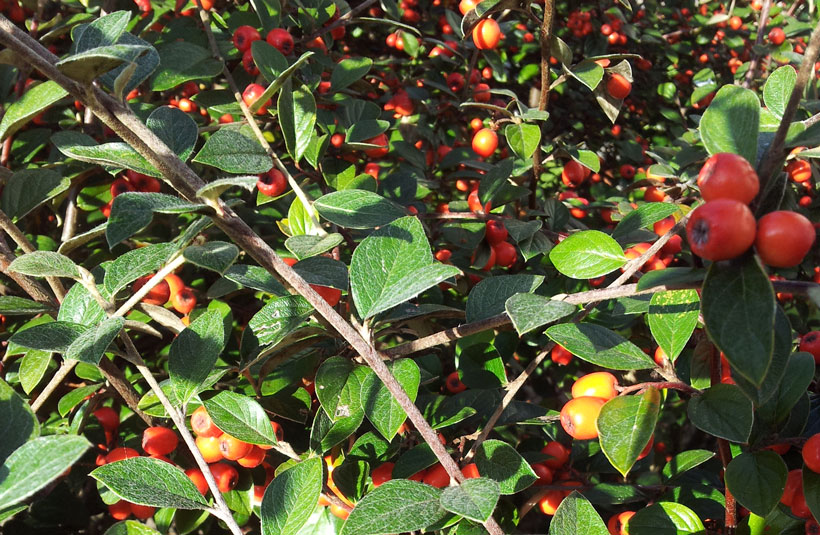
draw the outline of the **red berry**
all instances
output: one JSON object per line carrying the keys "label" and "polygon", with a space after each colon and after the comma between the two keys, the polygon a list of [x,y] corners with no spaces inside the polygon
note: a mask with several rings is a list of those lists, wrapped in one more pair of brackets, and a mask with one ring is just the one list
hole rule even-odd
{"label": "red berry", "polygon": [[266,41],[272,46],[279,50],[282,54],[287,56],[293,52],[294,48],[294,42],[293,38],[287,30],[280,28],[274,28],[266,35]]}
{"label": "red berry", "polygon": [[687,225],[687,236],[693,253],[708,260],[715,261],[726,260],[734,258],[745,252],[755,242],[756,226],[754,216],[744,203],[730,199],[717,199],[700,206],[693,212],[690,220]]}
{"label": "red berry", "polygon": [[242,25],[235,30],[233,36],[233,43],[239,52],[244,53],[250,49],[253,41],[261,40],[261,35],[256,29],[248,25]]}
{"label": "red berry", "polygon": [[257,188],[261,194],[270,197],[277,197],[283,194],[287,187],[287,180],[284,174],[276,168],[273,168],[265,173],[259,175],[259,179],[257,182]]}
{"label": "red berry", "polygon": [[748,205],[756,196],[759,190],[759,179],[755,170],[747,160],[741,156],[731,153],[718,153],[713,155],[708,159],[699,172],[697,182],[703,198],[707,202],[718,199],[733,199]]}
{"label": "red berry", "polygon": [[762,216],[757,224],[757,232],[755,240],[755,245],[757,252],[764,264],[774,267],[792,267],[798,265],[810,250],[815,241],[816,233],[814,228],[810,221],[799,213],[788,211],[775,211]]}

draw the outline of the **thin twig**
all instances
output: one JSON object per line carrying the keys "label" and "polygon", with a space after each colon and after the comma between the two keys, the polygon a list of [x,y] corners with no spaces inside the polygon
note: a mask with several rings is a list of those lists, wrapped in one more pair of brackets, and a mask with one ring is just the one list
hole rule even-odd
{"label": "thin twig", "polygon": [[[771,6],[771,0],[764,0],[758,20],[757,29],[757,34],[754,47],[751,49],[759,48],[762,44],[766,26],[768,22],[768,18]],[[758,53],[754,53],[749,65],[743,84],[743,88],[750,88],[755,76],[760,57]]]}
{"label": "thin twig", "polygon": [[[13,222],[4,211],[0,210],[0,228],[9,235],[20,248],[26,253],[31,253],[37,250],[34,246],[17,226]],[[66,291],[58,277],[44,277],[51,288],[58,302],[62,302]]]}
{"label": "thin twig", "polygon": [[[550,87],[550,64],[552,33],[555,5],[555,0],[544,0],[544,15],[540,31],[540,73],[541,89],[538,109],[545,112],[548,106]],[[534,209],[537,205],[537,195],[539,180],[542,168],[541,164],[542,154],[539,142],[532,157],[532,180],[530,185],[529,208]],[[543,132],[543,124],[540,128]]]}
{"label": "thin twig", "polygon": [[352,17],[368,8],[377,2],[377,0],[365,0],[365,1],[341,16],[334,22],[317,30],[300,40],[299,42],[303,43],[311,41],[317,37],[329,32],[339,27],[345,26],[353,22]]}
{"label": "thin twig", "polygon": [[56,388],[62,384],[65,379],[71,372],[78,362],[78,361],[71,359],[65,359],[62,363],[60,368],[50,380],[44,388],[38,395],[36,399],[31,404],[31,410],[35,413],[40,409],[45,402],[56,389]]}
{"label": "thin twig", "polygon": [[8,267],[16,258],[13,252],[8,246],[4,238],[0,237],[0,271],[18,284],[33,300],[56,308],[59,305],[52,295],[49,294],[47,290],[36,281],[28,277],[17,272],[8,271]]}

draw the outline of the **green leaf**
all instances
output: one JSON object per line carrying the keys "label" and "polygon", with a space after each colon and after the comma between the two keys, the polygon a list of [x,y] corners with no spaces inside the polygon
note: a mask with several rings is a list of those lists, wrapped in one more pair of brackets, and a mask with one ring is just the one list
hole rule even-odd
{"label": "green leaf", "polygon": [[38,385],[47,371],[52,358],[52,353],[48,351],[32,350],[28,350],[21,360],[18,375],[21,386],[26,394],[30,394]]}
{"label": "green leaf", "polygon": [[273,83],[271,83],[259,97],[249,107],[250,111],[255,113],[263,104],[273,97],[275,93],[288,82],[292,83],[290,79],[293,74],[315,53],[311,51],[307,51],[301,55],[298,59],[280,74]]}
{"label": "green leaf", "polygon": [[70,185],[70,180],[49,169],[41,168],[39,169],[26,169],[15,172],[7,180],[2,192],[0,203],[4,212],[13,219],[20,219],[37,207],[68,189]]}
{"label": "green leaf", "polygon": [[794,407],[807,390],[814,379],[815,363],[813,356],[805,352],[798,352],[789,356],[782,378],[772,396],[759,410],[760,417],[772,422],[779,423],[786,420]]}
{"label": "green leaf", "polygon": [[748,258],[741,265],[714,263],[709,269],[702,291],[702,311],[708,335],[738,373],[757,386],[761,385],[772,361],[774,346],[775,296],[770,280],[758,262],[752,258]]}
{"label": "green leaf", "polygon": [[694,468],[715,457],[715,453],[707,450],[688,450],[677,455],[670,460],[664,467],[662,473],[666,482],[670,482],[674,480],[682,474]]}
{"label": "green leaf", "polygon": [[32,119],[44,110],[68,95],[68,92],[55,82],[50,80],[39,84],[27,90],[18,100],[7,107],[0,123],[0,141],[6,139],[28,123]]}
{"label": "green leaf", "polygon": [[718,92],[701,119],[699,127],[700,136],[709,154],[728,152],[738,154],[753,163],[757,161],[757,147],[760,107],[758,96],[752,91],[736,85],[725,85]]}
{"label": "green leaf", "polygon": [[298,262],[292,267],[304,280],[310,284],[335,288],[346,291],[348,287],[348,274],[347,267],[343,262],[322,256],[315,256]]}
{"label": "green leaf", "polygon": [[796,70],[791,65],[786,65],[776,69],[775,71],[769,74],[763,89],[763,99],[766,106],[778,119],[782,118],[784,112],[796,82],[797,74]]}
{"label": "green leaf", "polygon": [[136,61],[138,57],[150,49],[150,45],[140,44],[113,44],[98,47],[71,55],[59,61],[55,65],[63,74],[82,83],[87,84],[102,75],[125,63]]}
{"label": "green leaf", "polygon": [[197,197],[202,197],[214,199],[219,197],[226,190],[233,186],[237,186],[249,191],[253,191],[256,186],[259,179],[258,175],[251,175],[249,176],[236,176],[215,180],[200,188],[196,193]]}
{"label": "green leaf", "polygon": [[148,526],[137,521],[129,520],[118,522],[105,531],[104,535],[161,535],[160,532]]}
{"label": "green leaf", "polygon": [[114,296],[132,282],[138,278],[158,270],[177,249],[177,245],[172,243],[159,243],[131,250],[118,257],[110,264],[105,273],[104,286],[108,295]]}
{"label": "green leaf", "polygon": [[9,455],[28,441],[35,439],[40,433],[40,425],[29,405],[4,381],[0,378],[0,419],[4,424],[4,431],[0,436],[0,463],[6,460]]}
{"label": "green leaf", "polygon": [[146,120],[146,126],[168,145],[171,150],[183,161],[187,161],[194,149],[199,135],[197,124],[191,117],[180,109],[168,106],[162,106],[155,109]]}
{"label": "green leaf", "polygon": [[220,241],[212,241],[202,245],[193,245],[188,247],[182,252],[186,260],[200,267],[214,271],[221,274],[225,272],[236,260],[239,254],[239,249],[234,244]]}
{"label": "green leaf", "polygon": [[312,93],[302,84],[298,85],[295,89],[291,89],[291,78],[281,88],[277,104],[278,119],[288,152],[297,162],[302,158],[310,143],[316,121],[316,103]]}
{"label": "green leaf", "polygon": [[253,10],[259,18],[262,27],[264,31],[263,35],[264,35],[271,30],[280,26],[281,8],[279,0],[250,0],[250,4],[253,6]]}
{"label": "green leaf", "polygon": [[155,507],[172,507],[178,509],[207,509],[208,503],[188,476],[178,467],[159,459],[148,457],[135,457],[107,464],[96,469],[89,474],[107,487],[120,498],[137,504]]}
{"label": "green leaf", "polygon": [[318,368],[315,379],[316,395],[323,409],[332,422],[362,411],[362,376],[354,373],[357,368],[351,361],[345,358],[336,356],[328,359]]}
{"label": "green leaf", "polygon": [[259,350],[279,342],[301,325],[313,313],[313,308],[303,297],[294,295],[273,298],[258,312],[252,317],[243,333],[240,348],[240,352],[244,360],[256,355]]}
{"label": "green leaf", "polygon": [[741,505],[759,516],[767,516],[777,505],[784,491],[788,469],[780,455],[772,451],[759,451],[742,453],[730,461],[725,470],[725,483],[727,488]]}
{"label": "green leaf", "polygon": [[363,77],[368,73],[373,64],[373,60],[366,57],[355,57],[344,59],[336,64],[333,69],[331,76],[331,90],[335,92],[345,88],[349,86]]}
{"label": "green leaf", "polygon": [[[310,446],[313,451],[319,454],[325,453],[338,444],[353,434],[360,426],[364,419],[364,412],[359,406],[359,410],[353,411],[350,415],[342,417],[335,421],[332,421],[324,410],[317,411],[311,430],[310,441]],[[367,368],[359,367],[354,372],[358,374],[372,373]]]}
{"label": "green leaf", "polygon": [[342,234],[332,233],[323,236],[305,235],[289,237],[285,242],[285,247],[300,260],[319,255],[332,249],[343,242]]}
{"label": "green leaf", "polygon": [[[361,389],[362,401],[367,418],[379,432],[383,436],[388,440],[392,440],[407,417],[405,412],[375,373],[368,375]],[[420,371],[418,366],[412,359],[401,359],[387,362],[388,368],[409,397],[411,401],[415,402],[421,379]]]}
{"label": "green leaf", "polygon": [[24,298],[13,296],[0,296],[0,313],[6,316],[27,315],[34,315],[51,310],[48,305]]}
{"label": "green leaf", "polygon": [[601,449],[614,467],[624,476],[629,472],[641,453],[652,437],[659,415],[661,398],[658,390],[651,387],[642,395],[619,396],[610,400],[602,407],[597,420]]}
{"label": "green leaf", "polygon": [[519,124],[510,124],[505,128],[504,135],[512,151],[521,159],[530,159],[541,140],[541,131],[539,126],[525,123]]}
{"label": "green leaf", "polygon": [[653,360],[634,344],[612,331],[597,325],[586,323],[566,323],[550,327],[546,332],[548,337],[568,350],[581,359],[607,369],[618,370],[647,369],[654,368],[655,364]]}
{"label": "green leaf", "polygon": [[609,535],[607,527],[591,503],[583,496],[574,490],[570,495],[562,500],[549,526],[549,535],[573,535],[582,533],[588,535]]}
{"label": "green leaf", "polygon": [[483,441],[476,452],[474,460],[481,475],[499,482],[500,494],[507,495],[514,494],[532,485],[537,478],[529,463],[511,446],[504,441],[491,439]]}
{"label": "green leaf", "polygon": [[557,245],[550,252],[549,257],[556,269],[561,273],[569,277],[578,279],[593,278],[607,274],[623,266],[627,261],[622,249],[614,239],[600,231],[588,230],[572,234]]}
{"label": "green leaf", "polygon": [[198,392],[200,387],[213,370],[215,364],[225,345],[225,329],[222,316],[217,310],[209,310],[200,316],[180,333],[172,342],[169,351],[168,372],[178,400],[184,405]]}
{"label": "green leaf", "polygon": [[373,192],[362,190],[352,189],[333,192],[321,197],[314,202],[314,207],[322,217],[333,223],[346,228],[364,229],[380,227],[406,215],[405,208]]}
{"label": "green leaf", "polygon": [[505,309],[520,337],[521,336],[542,326],[559,320],[573,313],[577,308],[576,306],[565,302],[548,298],[537,294],[519,293],[507,299],[505,303]]}
{"label": "green leaf", "polygon": [[657,286],[695,282],[701,282],[704,278],[706,270],[702,269],[680,268],[671,267],[666,269],[651,271],[643,275],[638,282],[637,287],[638,291],[646,290]]}
{"label": "green leaf", "polygon": [[414,481],[397,479],[389,481],[374,489],[358,502],[343,526],[340,535],[385,535],[420,530],[442,519],[448,513],[440,506],[441,491],[433,487]]}
{"label": "green leaf", "polygon": [[72,359],[91,364],[98,365],[102,357],[110,345],[118,335],[124,325],[124,318],[120,317],[111,317],[104,320],[97,325],[91,326],[70,344],[65,353],[66,359]]}
{"label": "green leaf", "polygon": [[802,468],[802,482],[803,490],[807,506],[808,506],[813,516],[820,514],[820,475],[810,469],[804,464]]}
{"label": "green leaf", "polygon": [[25,500],[60,476],[84,454],[91,445],[85,437],[73,435],[54,435],[32,439],[16,449],[5,461],[0,469],[4,476],[0,483],[0,511]]}
{"label": "green leaf", "polygon": [[230,391],[221,391],[214,397],[204,401],[203,404],[214,423],[220,430],[242,441],[253,444],[266,445],[272,445],[276,443],[276,439],[270,421],[262,407],[252,398]]}
{"label": "green leaf", "polygon": [[175,40],[169,42],[158,49],[160,61],[151,83],[151,90],[156,91],[164,91],[173,88],[190,80],[209,79],[221,73],[223,64],[220,60],[214,59],[209,51],[204,48],[184,40]]}
{"label": "green leaf", "polygon": [[323,485],[323,463],[321,458],[313,456],[278,474],[270,484],[265,492],[261,505],[261,529],[263,535],[298,535],[318,505],[318,501]]}
{"label": "green leaf", "polygon": [[587,59],[589,60],[584,60],[573,66],[568,72],[572,77],[579,81],[592,91],[599,85],[603,78],[604,74],[604,69],[597,62]]}
{"label": "green leaf", "polygon": [[692,397],[689,402],[687,412],[689,418],[696,427],[709,434],[737,443],[747,443],[751,432],[754,416],[752,403],[737,386],[728,384],[717,384],[706,390],[702,395]]}
{"label": "green leaf", "polygon": [[61,353],[65,353],[70,345],[87,330],[86,326],[68,322],[54,321],[33,326],[25,330],[20,330],[10,338],[9,342],[25,348]]}
{"label": "green leaf", "polygon": [[671,502],[659,502],[648,507],[641,509],[630,519],[628,524],[630,535],[706,535],[706,529],[697,514],[686,506]]}
{"label": "green leaf", "polygon": [[[68,291],[58,311],[57,320],[79,324],[87,326],[93,325],[98,323],[106,317],[106,313],[98,302],[94,299],[86,288],[80,284],[75,284]],[[104,288],[100,288],[98,284],[98,289],[104,294]]]}
{"label": "green leaf", "polygon": [[644,204],[637,209],[631,211],[624,216],[613,231],[612,236],[614,239],[619,240],[642,228],[647,228],[657,222],[681,210],[677,205],[669,203],[652,202]]}
{"label": "green leaf", "polygon": [[51,276],[78,279],[80,278],[80,273],[76,264],[68,257],[58,253],[49,251],[36,251],[22,255],[17,258],[8,266],[8,270],[30,276],[39,277]]}
{"label": "green leaf", "polygon": [[700,300],[696,290],[675,290],[677,291],[658,292],[653,295],[650,301],[650,306],[647,321],[653,336],[670,360],[674,361],[685,347],[697,325],[700,306]]}
{"label": "green leaf", "polygon": [[353,253],[350,266],[350,287],[356,309],[361,317],[366,319],[414,297],[423,291],[460,273],[459,268],[434,261],[424,229],[416,217],[407,217],[392,222],[373,232],[360,243]]}
{"label": "green leaf", "polygon": [[544,277],[539,275],[502,275],[486,278],[481,281],[473,288],[468,296],[466,307],[466,319],[469,323],[488,318],[504,312],[507,300],[517,294],[529,294],[533,292],[542,284]]}
{"label": "green leaf", "polygon": [[60,399],[57,406],[58,413],[63,417],[67,415],[78,405],[82,403],[91,395],[102,387],[103,383],[99,383],[90,385],[82,387],[76,388],[70,391],[62,397]]}
{"label": "green leaf", "polygon": [[251,44],[251,50],[254,61],[261,73],[268,83],[274,82],[288,67],[288,62],[284,55],[277,49],[263,39],[255,41]]}
{"label": "green leaf", "polygon": [[155,177],[161,176],[160,172],[143,157],[127,144],[122,142],[112,142],[100,144],[92,137],[82,133],[73,131],[61,131],[52,135],[51,141],[59,151],[67,157],[92,164],[129,169]]}
{"label": "green leaf", "polygon": [[240,264],[235,264],[226,271],[224,277],[245,287],[279,296],[284,296],[288,293],[283,286],[266,270],[259,266]]}
{"label": "green leaf", "polygon": [[204,205],[189,203],[177,197],[159,193],[148,193],[126,192],[115,197],[112,204],[110,216],[106,228],[106,238],[109,248],[131,237],[151,223],[154,212],[165,213],[186,213],[201,209]]}
{"label": "green leaf", "polygon": [[273,167],[273,163],[264,148],[254,136],[250,127],[246,126],[228,126],[221,128],[212,134],[194,158],[194,162],[214,167],[230,173],[241,174],[258,174],[267,172]]}
{"label": "green leaf", "polygon": [[466,479],[461,485],[448,487],[443,490],[441,497],[441,506],[448,511],[478,522],[485,522],[490,518],[499,498],[500,490],[498,483],[491,479],[485,478]]}

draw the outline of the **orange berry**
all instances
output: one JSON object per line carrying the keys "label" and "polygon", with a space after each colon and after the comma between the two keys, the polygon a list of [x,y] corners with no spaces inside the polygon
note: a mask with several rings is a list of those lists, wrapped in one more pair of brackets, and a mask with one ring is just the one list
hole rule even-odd
{"label": "orange berry", "polygon": [[205,495],[208,491],[208,485],[206,480],[201,470],[197,467],[193,467],[186,470],[185,473],[194,484],[201,494]]}
{"label": "orange berry", "polygon": [[197,301],[196,297],[192,289],[186,286],[175,294],[171,296],[171,303],[174,309],[181,314],[186,315],[192,311],[196,305]]}
{"label": "orange berry", "polygon": [[241,458],[237,459],[237,463],[241,466],[247,468],[253,468],[260,465],[263,461],[266,454],[265,450],[255,445],[253,445],[249,453]]}
{"label": "orange berry", "polygon": [[476,463],[472,463],[467,465],[462,468],[462,472],[465,478],[470,479],[475,478],[479,478],[480,476]]}
{"label": "orange berry", "polygon": [[371,473],[371,477],[374,487],[377,487],[388,481],[392,480],[392,472],[395,464],[391,462],[385,462],[374,469]]}
{"label": "orange berry", "polygon": [[546,493],[538,502],[538,506],[542,513],[549,516],[554,515],[565,496],[563,491],[558,490],[554,490]]}
{"label": "orange berry", "polygon": [[123,460],[131,458],[140,457],[139,451],[126,447],[119,447],[112,450],[106,455],[105,460],[106,464]]}
{"label": "orange berry", "polygon": [[607,400],[612,399],[617,396],[618,379],[609,372],[595,372],[586,375],[576,380],[571,389],[572,397],[575,398],[585,396],[589,396],[601,398]]}
{"label": "orange berry", "polygon": [[210,436],[198,436],[195,441],[198,449],[206,462],[209,463],[213,463],[222,460],[223,456],[220,449],[220,442],[218,437]]}
{"label": "orange berry", "polygon": [[552,457],[542,462],[543,464],[550,468],[555,469],[561,468],[563,466],[569,461],[571,450],[557,441],[552,441],[547,443],[541,451],[541,453],[548,455]]}
{"label": "orange berry", "polygon": [[598,434],[596,423],[597,418],[602,406],[606,403],[606,399],[588,396],[573,398],[562,407],[560,418],[561,424],[564,430],[575,439],[582,440],[597,438]]}
{"label": "orange berry", "polygon": [[155,426],[146,429],[143,434],[142,443],[142,448],[148,455],[155,456],[167,455],[176,449],[178,442],[178,438],[173,430],[165,427]]}
{"label": "orange berry", "polygon": [[820,433],[815,434],[807,440],[802,449],[802,455],[805,465],[811,470],[816,473],[820,473]]}
{"label": "orange berry", "polygon": [[219,437],[223,432],[213,423],[204,406],[199,406],[193,413],[191,417],[191,425],[192,429],[197,436],[212,437]]}
{"label": "orange berry", "polygon": [[625,511],[612,516],[607,523],[608,532],[612,535],[628,535],[627,523],[630,518],[635,515],[635,511]]}
{"label": "orange berry", "polygon": [[109,514],[116,520],[120,521],[129,518],[132,513],[131,507],[130,503],[124,500],[121,500],[113,504],[108,505]]}
{"label": "orange berry", "polygon": [[449,486],[450,482],[450,477],[444,467],[439,463],[429,468],[422,479],[422,482],[437,488],[441,488]]}
{"label": "orange berry", "polygon": [[156,511],[155,507],[148,506],[135,504],[131,503],[129,505],[132,513],[136,518],[141,520],[145,520],[152,517]]}
{"label": "orange berry", "polygon": [[223,457],[228,460],[237,460],[244,457],[249,454],[253,448],[253,445],[240,440],[224,432],[219,438],[219,449],[222,456]]}

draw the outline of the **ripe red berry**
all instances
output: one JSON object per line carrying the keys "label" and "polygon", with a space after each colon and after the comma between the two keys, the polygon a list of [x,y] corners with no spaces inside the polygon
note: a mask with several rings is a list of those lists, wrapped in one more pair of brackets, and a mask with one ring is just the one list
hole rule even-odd
{"label": "ripe red berry", "polygon": [[496,259],[496,264],[502,267],[511,267],[517,261],[517,251],[514,245],[505,241],[503,241],[490,246],[495,251]]}
{"label": "ripe red berry", "polygon": [[392,472],[395,464],[391,462],[385,462],[374,469],[371,473],[371,477],[374,487],[377,487],[388,481],[392,480]]}
{"label": "ripe red berry", "polygon": [[803,446],[802,451],[802,455],[805,465],[811,470],[816,473],[820,473],[820,433],[817,433],[808,439]]}
{"label": "ripe red berry", "polygon": [[618,73],[612,73],[607,81],[606,86],[607,91],[613,98],[620,99],[625,99],[631,91],[632,85],[624,76]]}
{"label": "ripe red berry", "polygon": [[124,500],[121,500],[113,504],[108,505],[109,514],[116,520],[120,521],[129,518],[132,513],[131,507],[130,503]]}
{"label": "ripe red berry", "polygon": [[116,178],[112,183],[110,188],[110,192],[112,197],[116,197],[121,194],[127,192],[132,192],[136,189],[130,182],[122,178]]}
{"label": "ripe red berry", "polygon": [[283,194],[287,187],[287,180],[284,174],[276,168],[273,168],[265,173],[259,175],[259,179],[257,182],[257,188],[261,194],[270,197],[277,197]]}
{"label": "ripe red berry", "polygon": [[219,462],[211,465],[209,467],[216,481],[218,490],[223,493],[228,492],[234,488],[238,482],[239,476],[236,468],[226,463]]}
{"label": "ripe red berry", "polygon": [[786,36],[784,31],[782,28],[776,27],[771,30],[768,35],[769,41],[773,44],[777,46],[781,45],[785,40]]}
{"label": "ripe red berry", "polygon": [[193,467],[186,470],[185,473],[191,480],[200,492],[201,494],[205,495],[208,491],[208,485],[206,480],[201,470],[197,467]]}
{"label": "ripe red berry", "polygon": [[551,352],[551,360],[557,364],[562,365],[566,365],[570,363],[573,358],[573,354],[567,350],[562,346],[556,344],[553,348]]}
{"label": "ripe red berry", "polygon": [[106,464],[132,458],[141,457],[138,451],[132,448],[124,447],[120,447],[112,450],[106,455],[105,460]]}
{"label": "ripe red berry", "polygon": [[[170,292],[170,288],[164,280],[151,289],[142,300],[144,303],[158,306],[162,306],[166,304],[171,296]],[[153,275],[147,275],[137,279],[132,286],[132,291],[136,292],[146,284],[151,279]]]}
{"label": "ripe red berry", "polygon": [[[251,83],[245,89],[242,95],[244,104],[250,107],[255,101],[261,97],[265,90],[265,88],[259,84]],[[267,108],[272,103],[271,99],[269,99],[259,107],[256,113],[259,115],[263,115],[267,112]]]}
{"label": "ripe red berry", "polygon": [[489,244],[492,245],[505,241],[508,236],[508,232],[502,221],[496,220],[488,220],[485,225],[485,236]]}
{"label": "ripe red berry", "polygon": [[219,439],[219,448],[222,455],[225,459],[232,460],[237,460],[251,453],[253,445],[240,440],[224,432]]}
{"label": "ripe red berry", "polygon": [[335,288],[324,286],[314,285],[310,285],[312,289],[318,293],[331,307],[336,306],[339,302],[341,298],[341,290]]}
{"label": "ripe red berry", "polygon": [[235,46],[239,52],[244,53],[250,49],[253,41],[261,40],[261,35],[256,29],[248,25],[241,25],[234,32],[232,40]]}
{"label": "ripe red berry", "polygon": [[445,386],[448,392],[455,394],[462,392],[468,388],[460,379],[458,371],[454,371],[448,375],[445,382]]}
{"label": "ripe red berry", "polygon": [[213,422],[204,406],[200,406],[192,413],[190,422],[192,429],[197,436],[212,437],[218,437],[223,433]]}
{"label": "ripe red berry", "polygon": [[293,38],[287,30],[280,28],[271,29],[266,38],[267,43],[279,50],[282,54],[287,56],[293,52],[294,48],[294,42]]}
{"label": "ripe red berry", "polygon": [[171,296],[171,303],[174,309],[181,314],[186,315],[192,311],[196,305],[197,301],[196,297],[192,289],[186,286],[175,294]]}
{"label": "ripe red berry", "polygon": [[476,464],[472,463],[467,465],[462,468],[462,472],[465,478],[469,479],[478,478],[480,477],[480,474]]}
{"label": "ripe red berry", "polygon": [[759,190],[759,178],[751,164],[744,157],[730,153],[718,153],[713,155],[708,159],[699,172],[697,182],[704,200],[708,202],[718,199],[733,199],[748,205],[756,196]]}
{"label": "ripe red berry", "polygon": [[707,203],[697,208],[693,213],[687,225],[687,236],[693,253],[705,259],[713,261],[727,260],[737,257],[749,248],[755,240],[756,228],[754,216],[744,203],[730,199],[719,199]]}
{"label": "ripe red berry", "polygon": [[811,331],[802,336],[800,341],[799,350],[812,354],[816,363],[820,363],[820,331]]}
{"label": "ripe red berry", "polygon": [[564,166],[562,170],[562,182],[569,187],[575,187],[583,183],[585,179],[589,176],[592,170],[574,160],[569,160]]}
{"label": "ripe red berry", "polygon": [[143,520],[150,518],[155,514],[156,508],[154,507],[136,504],[131,503],[129,506],[133,515],[138,519]]}
{"label": "ripe red berry", "polygon": [[101,407],[93,412],[93,414],[98,420],[105,431],[116,431],[120,424],[120,418],[118,413],[111,407]]}
{"label": "ripe red berry", "polygon": [[554,470],[560,468],[566,464],[570,457],[571,450],[559,442],[555,441],[552,441],[547,443],[541,452],[551,457],[544,461],[543,464]]}
{"label": "ripe red berry", "polygon": [[376,145],[380,147],[367,149],[364,151],[366,155],[372,158],[380,158],[388,154],[389,150],[389,142],[386,134],[383,133],[365,141],[365,143]]}
{"label": "ripe red berry", "polygon": [[798,265],[810,250],[815,240],[816,232],[810,221],[799,213],[788,211],[775,211],[765,215],[757,222],[757,232],[755,242],[757,252],[764,264],[774,267],[792,267]]}
{"label": "ripe red berry", "polygon": [[444,467],[439,463],[429,468],[422,479],[422,482],[437,488],[442,488],[450,485],[450,477]]}
{"label": "ripe red berry", "polygon": [[166,427],[157,426],[148,428],[143,432],[142,445],[143,450],[149,455],[155,456],[166,455],[175,450],[178,444],[178,438],[174,431]]}

